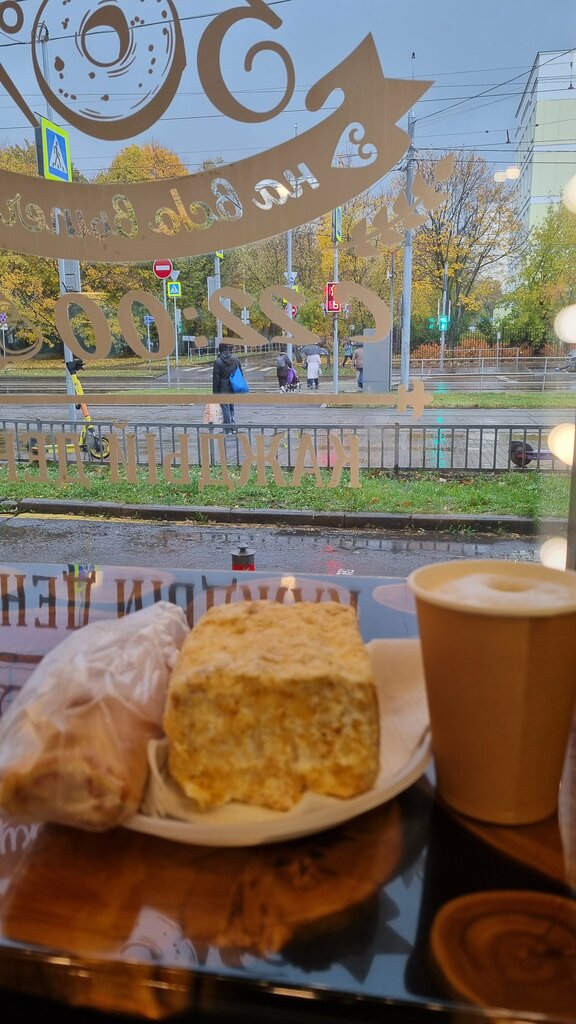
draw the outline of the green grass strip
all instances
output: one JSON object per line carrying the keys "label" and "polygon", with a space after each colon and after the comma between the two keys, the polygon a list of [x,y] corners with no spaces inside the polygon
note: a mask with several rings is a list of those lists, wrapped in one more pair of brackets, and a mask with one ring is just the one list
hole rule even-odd
{"label": "green grass strip", "polygon": [[[37,467],[18,467],[17,480],[9,481],[6,467],[0,467],[0,495],[2,499],[52,498],[86,502],[97,501],[131,504],[218,506],[246,508],[328,511],[489,515],[518,516],[536,518],[567,517],[570,483],[568,475],[534,471],[452,476],[424,473],[394,477],[366,470],[360,473],[360,488],[349,488],[346,470],[339,486],[317,488],[313,479],[304,477],[298,486],[279,487],[272,480],[265,486],[259,486],[253,474],[246,486],[232,490],[220,484],[199,489],[200,470],[191,469],[191,484],[149,483],[143,471],[138,471],[138,482],[134,484],[122,480],[116,484],[110,481],[108,467],[99,467],[87,464],[85,468],[91,482],[90,488],[73,478],[74,467],[70,466],[71,480],[60,483],[56,467],[50,467],[50,481],[39,481]],[[321,470],[322,482],[327,485],[331,475],[329,470]],[[237,481],[239,471],[231,468],[231,477]],[[289,482],[292,474],[285,470],[285,478]],[[215,477],[220,473],[218,466],[213,468]]]}

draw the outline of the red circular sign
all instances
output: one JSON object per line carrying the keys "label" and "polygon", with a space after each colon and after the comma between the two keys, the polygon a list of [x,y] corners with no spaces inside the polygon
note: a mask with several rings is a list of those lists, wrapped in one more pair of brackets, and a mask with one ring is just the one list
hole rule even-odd
{"label": "red circular sign", "polygon": [[172,261],[167,259],[163,260],[155,260],[153,264],[153,271],[157,278],[162,279],[166,279],[171,275],[173,268]]}

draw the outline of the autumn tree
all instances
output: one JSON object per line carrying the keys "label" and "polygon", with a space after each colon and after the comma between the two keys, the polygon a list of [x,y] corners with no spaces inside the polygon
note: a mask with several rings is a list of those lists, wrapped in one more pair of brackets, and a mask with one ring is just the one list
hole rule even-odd
{"label": "autumn tree", "polygon": [[123,148],[113,159],[107,170],[100,173],[95,179],[96,183],[105,182],[137,182],[157,180],[187,175],[188,171],[185,165],[176,153],[154,141],[142,145],[132,144]]}
{"label": "autumn tree", "polygon": [[[442,295],[444,268],[448,269],[447,296],[451,306],[451,323],[449,341],[457,339],[468,312],[481,313],[492,284],[486,289],[486,282],[506,273],[508,262],[519,250],[521,243],[521,228],[514,206],[512,189],[509,183],[495,182],[491,168],[478,153],[455,159],[452,175],[441,187],[447,198],[440,206],[429,213],[425,222],[416,230],[414,238],[414,286],[416,294],[421,287],[437,298]],[[433,183],[436,157],[423,156],[418,158],[418,166],[427,183]],[[429,311],[429,315],[436,315],[435,301]]]}
{"label": "autumn tree", "polygon": [[[1,290],[7,298],[13,300],[22,311],[22,316],[16,320],[9,312],[9,327],[13,332],[13,341],[29,344],[36,339],[30,327],[31,323],[41,332],[49,345],[56,345],[59,341],[54,322],[54,305],[59,293],[57,261],[0,250],[0,270]],[[38,177],[36,150],[32,143],[0,147],[0,167],[5,170]]]}
{"label": "autumn tree", "polygon": [[[116,313],[120,299],[130,290],[145,290],[161,301],[163,297],[162,285],[153,274],[151,264],[117,264],[100,263],[82,265],[82,288],[103,307],[114,340],[114,352],[125,354],[131,354],[121,334]],[[185,165],[177,154],[155,142],[142,145],[133,144],[123,148],[114,158],[107,170],[99,173],[95,180],[99,183],[113,182],[124,183],[147,181],[183,176],[188,173]],[[182,274],[183,296],[182,307],[194,304],[187,275]],[[139,325],[143,340],[146,334],[142,317],[147,312],[144,307],[135,307],[135,320]],[[156,331],[154,326],[151,331],[152,340],[156,343]]]}
{"label": "autumn tree", "polygon": [[516,344],[530,343],[536,352],[540,350],[552,334],[554,317],[564,307],[576,302],[576,279],[574,275],[574,263],[576,251],[576,217],[563,206],[550,204],[543,222],[533,229],[528,244],[519,261],[517,269],[517,285],[505,300],[509,310],[502,321],[502,328]]}

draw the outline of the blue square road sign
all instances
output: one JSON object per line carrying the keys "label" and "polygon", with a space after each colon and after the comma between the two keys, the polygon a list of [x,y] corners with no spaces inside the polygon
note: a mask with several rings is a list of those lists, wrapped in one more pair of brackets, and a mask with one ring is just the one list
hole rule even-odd
{"label": "blue square road sign", "polygon": [[39,169],[43,177],[51,180],[72,181],[72,167],[68,132],[44,118],[41,118],[38,131],[40,144],[38,147],[41,165]]}

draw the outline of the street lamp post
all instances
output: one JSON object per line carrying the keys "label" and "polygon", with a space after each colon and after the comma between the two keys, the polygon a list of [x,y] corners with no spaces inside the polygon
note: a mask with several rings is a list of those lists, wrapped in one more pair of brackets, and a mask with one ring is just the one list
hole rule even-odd
{"label": "street lamp post", "polygon": [[[410,366],[411,321],[412,286],[412,246],[413,230],[409,228],[405,232],[402,304],[401,370],[401,383],[407,389],[409,384]],[[414,138],[415,116],[411,110],[408,115],[408,132],[410,140],[406,172],[406,196],[408,207],[412,206],[413,199],[414,155],[414,149],[413,142]]]}

